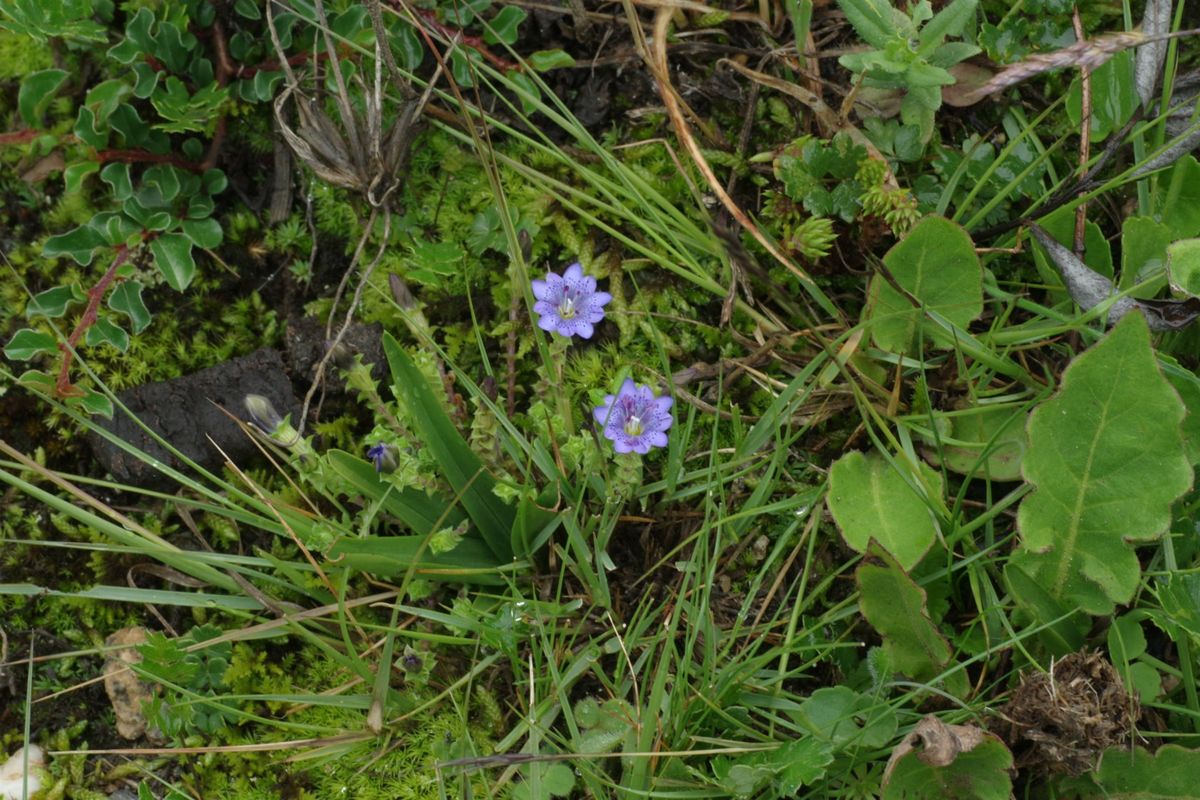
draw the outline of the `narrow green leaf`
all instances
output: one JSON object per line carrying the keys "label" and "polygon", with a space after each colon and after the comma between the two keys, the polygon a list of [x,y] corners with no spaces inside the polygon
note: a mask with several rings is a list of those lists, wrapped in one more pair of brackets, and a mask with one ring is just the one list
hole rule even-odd
{"label": "narrow green leaf", "polygon": [[360,539],[344,538],[334,543],[329,552],[329,558],[352,568],[386,578],[403,577],[411,568],[418,577],[425,577],[442,581],[489,585],[500,585],[506,581],[490,549],[481,539],[465,536],[455,548],[447,553],[433,554],[425,544],[426,536],[371,536]]}
{"label": "narrow green leaf", "polygon": [[395,339],[385,332],[383,342],[393,379],[393,392],[407,410],[416,432],[422,439],[441,468],[443,475],[460,498],[463,506],[499,562],[508,563],[512,557],[510,539],[515,513],[494,494],[495,481],[455,427],[435,396],[427,381]]}
{"label": "narrow green leaf", "polygon": [[[858,552],[866,552],[871,540],[876,541],[906,569],[910,569],[918,563],[936,539],[937,531],[927,503],[888,462],[878,455],[865,456],[860,452],[852,452],[840,457],[830,470],[829,508],[847,544]],[[927,485],[941,489],[941,477],[922,465]]]}
{"label": "narrow green leaf", "polygon": [[950,36],[961,36],[969,23],[973,20],[977,5],[977,0],[954,0],[933,17],[920,31],[917,51],[918,55],[927,57]]}
{"label": "narrow green leaf", "polygon": [[[929,617],[926,605],[926,593],[892,560],[882,565],[863,564],[857,569],[856,576],[860,591],[860,607],[864,616],[883,637],[883,645],[897,671],[917,681],[930,682],[942,673],[951,660],[952,652],[947,642]],[[960,697],[964,696],[970,689],[963,672],[957,671],[947,682],[946,690]]]}
{"label": "narrow green leaf", "polygon": [[1013,561],[1066,607],[1079,607],[1091,614],[1110,614],[1115,604],[1130,601],[1141,577],[1140,564],[1130,544],[1158,539],[1169,527],[1171,504],[1191,486],[1193,475],[1179,428],[1185,412],[1178,395],[1162,375],[1152,349],[1146,320],[1137,312],[1123,318],[1106,337],[1072,362],[1063,375],[1060,391],[1031,415],[1028,428],[1030,445],[1023,462],[1024,477],[1037,489],[1023,500],[1017,516],[1022,543]]}
{"label": "narrow green leaf", "polygon": [[167,233],[158,237],[151,242],[151,250],[155,258],[155,264],[170,286],[178,291],[185,290],[194,276],[195,264],[192,254],[192,243],[182,234]]}
{"label": "narrow green leaf", "polygon": [[57,343],[54,336],[27,328],[23,328],[17,331],[4,348],[4,353],[7,358],[19,361],[27,361],[39,354],[57,352]]}
{"label": "narrow green leaf", "polygon": [[464,517],[462,511],[454,507],[447,498],[432,496],[418,490],[394,486],[376,472],[373,465],[365,460],[341,450],[331,450],[327,455],[328,463],[335,473],[346,483],[348,489],[372,502],[382,501],[382,511],[399,519],[415,534],[424,536],[436,530],[457,525]]}
{"label": "narrow green leaf", "polygon": [[18,95],[18,110],[23,121],[30,127],[37,128],[41,126],[41,115],[54,95],[66,80],[68,72],[58,69],[49,69],[27,75],[22,79]]}
{"label": "narrow green leaf", "polygon": [[857,34],[868,44],[877,49],[884,49],[890,41],[896,38],[898,33],[893,22],[891,5],[885,0],[838,0],[838,4]]}

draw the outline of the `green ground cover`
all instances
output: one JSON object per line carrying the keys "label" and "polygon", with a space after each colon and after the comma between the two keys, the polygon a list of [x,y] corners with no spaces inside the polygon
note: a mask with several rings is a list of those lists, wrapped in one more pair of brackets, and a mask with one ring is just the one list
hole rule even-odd
{"label": "green ground cover", "polygon": [[[1195,9],[1164,2],[785,0],[780,4],[181,0],[0,0],[0,253],[0,483],[0,762],[28,743],[42,751],[0,795],[41,798],[811,797],[815,798],[1200,797],[1199,580],[1194,467],[1200,457],[1196,316],[1200,314],[1200,140]],[[247,388],[216,414],[203,396],[148,411],[147,451],[111,433],[145,385],[212,375],[265,347],[276,350],[291,408]],[[223,424],[245,451],[220,457]]]}

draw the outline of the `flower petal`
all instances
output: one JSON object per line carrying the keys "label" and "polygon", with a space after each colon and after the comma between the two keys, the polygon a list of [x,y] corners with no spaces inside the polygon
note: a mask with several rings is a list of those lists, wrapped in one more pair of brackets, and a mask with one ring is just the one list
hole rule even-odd
{"label": "flower petal", "polygon": [[632,378],[626,378],[622,384],[618,392],[618,397],[622,397],[636,395],[637,387]]}
{"label": "flower petal", "polygon": [[578,282],[583,276],[582,266],[579,262],[575,262],[568,266],[563,275],[563,280],[570,282]]}
{"label": "flower petal", "polygon": [[624,437],[619,437],[614,440],[614,449],[617,453],[622,454],[631,452],[635,449],[631,442]]}
{"label": "flower petal", "polygon": [[546,281],[534,279],[531,283],[532,292],[535,298],[540,301],[550,301],[551,288],[549,283]]}
{"label": "flower petal", "polygon": [[668,438],[665,432],[659,431],[651,431],[646,433],[644,438],[651,446],[658,447],[666,447],[668,443]]}
{"label": "flower petal", "polygon": [[590,339],[594,333],[594,329],[591,322],[583,318],[577,317],[574,321],[575,333],[583,339]]}
{"label": "flower petal", "polygon": [[594,306],[603,307],[612,301],[612,296],[609,292],[598,291],[593,293],[589,299],[589,303]]}
{"label": "flower petal", "polygon": [[542,330],[549,331],[554,331],[558,325],[560,321],[556,314],[550,313],[542,315],[538,321],[538,325]]}

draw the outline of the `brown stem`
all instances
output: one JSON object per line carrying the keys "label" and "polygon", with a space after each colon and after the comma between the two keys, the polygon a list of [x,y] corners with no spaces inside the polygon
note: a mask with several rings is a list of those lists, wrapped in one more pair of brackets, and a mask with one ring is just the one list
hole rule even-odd
{"label": "brown stem", "polygon": [[23,144],[31,141],[42,132],[35,129],[27,129],[19,131],[0,133],[0,145],[13,144]]}
{"label": "brown stem", "polygon": [[88,303],[75,328],[69,336],[66,343],[60,343],[58,347],[63,355],[62,361],[56,383],[56,394],[60,397],[81,396],[84,392],[70,382],[69,373],[73,359],[74,349],[86,330],[97,321],[99,304],[116,277],[117,270],[128,259],[129,253],[127,246],[122,244],[116,247],[116,257],[102,278],[87,293]]}
{"label": "brown stem", "polygon": [[423,19],[433,28],[451,41],[457,41],[475,49],[489,61],[499,68],[505,70],[512,70],[519,69],[518,65],[491,52],[482,37],[467,35],[461,30],[440,22],[437,18],[435,10],[427,9],[414,9],[415,13]]}

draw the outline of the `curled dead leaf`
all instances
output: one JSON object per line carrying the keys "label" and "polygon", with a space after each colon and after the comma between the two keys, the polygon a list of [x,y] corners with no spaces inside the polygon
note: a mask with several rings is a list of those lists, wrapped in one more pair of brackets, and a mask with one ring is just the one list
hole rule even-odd
{"label": "curled dead leaf", "polygon": [[883,785],[886,786],[893,771],[900,759],[917,749],[919,744],[922,749],[916,756],[929,766],[948,767],[960,754],[969,752],[988,739],[999,739],[993,735],[977,727],[969,725],[948,725],[933,715],[928,715],[920,721],[908,735],[893,749],[883,776]]}

